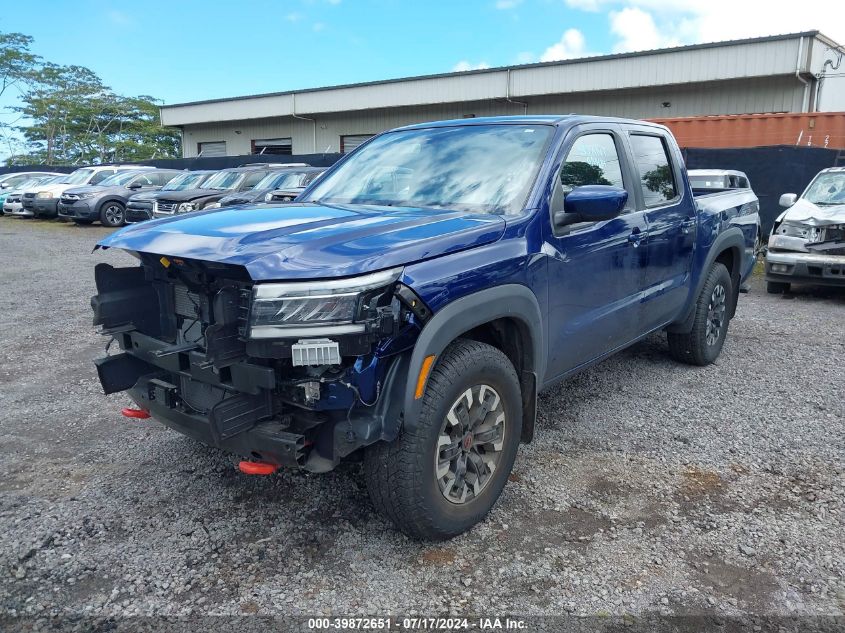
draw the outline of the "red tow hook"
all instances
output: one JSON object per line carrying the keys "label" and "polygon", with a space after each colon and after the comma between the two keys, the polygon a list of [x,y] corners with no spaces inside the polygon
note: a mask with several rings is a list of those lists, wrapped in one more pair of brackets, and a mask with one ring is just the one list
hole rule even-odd
{"label": "red tow hook", "polygon": [[151,417],[150,413],[146,410],[126,407],[121,410],[121,414],[126,418],[143,419],[147,419]]}
{"label": "red tow hook", "polygon": [[248,475],[270,475],[275,473],[279,468],[279,466],[271,463],[263,462],[240,461],[238,467],[241,472]]}

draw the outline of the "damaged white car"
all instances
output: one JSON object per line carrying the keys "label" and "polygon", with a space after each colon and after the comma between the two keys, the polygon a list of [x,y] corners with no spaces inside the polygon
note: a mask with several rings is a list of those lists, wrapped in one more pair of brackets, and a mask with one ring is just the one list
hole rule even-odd
{"label": "damaged white car", "polygon": [[769,240],[765,264],[767,291],[772,294],[787,292],[792,283],[845,286],[845,166],[821,170],[800,197],[795,194],[783,194],[780,199],[780,206],[788,208],[775,221]]}

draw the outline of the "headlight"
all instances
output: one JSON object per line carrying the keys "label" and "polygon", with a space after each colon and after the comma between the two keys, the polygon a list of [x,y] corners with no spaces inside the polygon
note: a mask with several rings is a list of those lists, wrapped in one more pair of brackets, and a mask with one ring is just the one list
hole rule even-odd
{"label": "headlight", "polygon": [[178,208],[178,212],[187,212],[192,211],[197,209],[197,203],[192,202],[183,203],[179,204]]}
{"label": "headlight", "polygon": [[52,193],[47,191],[43,191],[36,194],[36,198],[41,199],[50,199],[54,197]]}
{"label": "headlight", "polygon": [[357,322],[365,306],[398,278],[402,268],[388,270],[347,279],[311,282],[273,283],[258,284],[254,286],[250,314],[250,337],[255,339],[289,337],[300,337],[364,333],[365,327],[364,322]]}
{"label": "headlight", "polygon": [[88,192],[86,193],[78,194],[78,198],[81,199],[88,199],[96,196],[98,194],[95,192]]}
{"label": "headlight", "polygon": [[209,209],[220,208],[222,204],[218,201],[219,202],[214,202],[206,205],[203,209]]}

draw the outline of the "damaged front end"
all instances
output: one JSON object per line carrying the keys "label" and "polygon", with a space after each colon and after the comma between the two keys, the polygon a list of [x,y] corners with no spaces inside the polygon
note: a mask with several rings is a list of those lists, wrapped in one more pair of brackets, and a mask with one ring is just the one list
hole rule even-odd
{"label": "damaged front end", "polygon": [[139,267],[117,268],[101,263],[95,269],[98,294],[91,299],[95,325],[118,343],[121,351],[95,361],[105,394],[127,391],[136,403],[166,425],[203,442],[260,461],[319,472],[330,470],[351,453],[376,441],[395,439],[401,424],[401,397],[388,397],[391,392],[404,389],[408,368],[408,353],[430,313],[421,300],[400,281],[400,267],[350,278],[306,282],[254,283],[243,267],[203,261],[162,257],[141,253]]}

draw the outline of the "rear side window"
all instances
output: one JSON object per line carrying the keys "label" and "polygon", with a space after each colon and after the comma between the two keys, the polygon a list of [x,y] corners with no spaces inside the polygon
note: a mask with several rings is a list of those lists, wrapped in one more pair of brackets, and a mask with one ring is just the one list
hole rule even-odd
{"label": "rear side window", "polygon": [[261,171],[256,171],[248,174],[243,184],[243,189],[250,189],[254,188],[257,183],[268,173]]}
{"label": "rear side window", "polygon": [[596,133],[582,135],[573,144],[562,166],[560,177],[564,192],[567,193],[576,187],[587,185],[609,185],[623,188],[623,182],[618,152],[612,135],[605,133]]}
{"label": "rear side window", "polygon": [[638,170],[645,206],[649,207],[661,205],[678,197],[678,192],[673,171],[664,139],[658,136],[631,134],[630,139],[635,163]]}
{"label": "rear side window", "polygon": [[113,175],[116,173],[114,170],[104,170],[94,174],[91,178],[89,184],[95,185],[104,180],[104,179]]}

